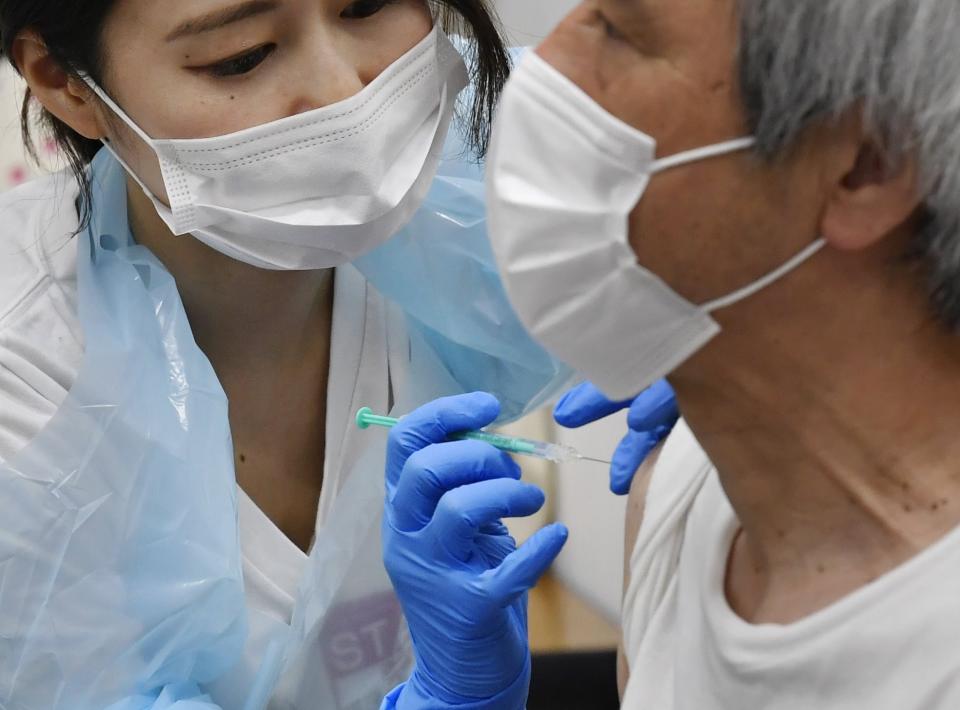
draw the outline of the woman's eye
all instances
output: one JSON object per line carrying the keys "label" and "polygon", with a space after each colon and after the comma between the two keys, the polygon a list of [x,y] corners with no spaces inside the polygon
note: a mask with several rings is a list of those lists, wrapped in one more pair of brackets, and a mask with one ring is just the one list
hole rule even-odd
{"label": "woman's eye", "polygon": [[400,0],[356,0],[347,7],[341,14],[341,19],[365,19],[374,16],[382,10],[388,5],[398,2]]}
{"label": "woman's eye", "polygon": [[240,55],[206,67],[208,72],[218,77],[229,77],[247,74],[259,66],[276,48],[276,44],[267,44]]}

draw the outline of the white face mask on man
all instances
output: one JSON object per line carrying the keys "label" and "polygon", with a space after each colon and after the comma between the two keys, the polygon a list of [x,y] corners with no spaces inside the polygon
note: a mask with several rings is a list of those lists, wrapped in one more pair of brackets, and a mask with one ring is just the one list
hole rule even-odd
{"label": "white face mask on man", "polygon": [[419,208],[433,180],[459,92],[469,83],[463,58],[441,30],[437,27],[423,40],[356,95],[335,104],[221,137],[177,140],[151,138],[90,78],[87,85],[157,154],[170,207],[157,198],[109,144],[105,143],[151,200],[160,216],[175,235],[189,234],[223,254],[260,268],[279,270],[308,270],[338,267],[375,248],[395,234]]}
{"label": "white face mask on man", "polygon": [[505,286],[521,319],[534,336],[556,356],[591,379],[606,395],[616,400],[632,397],[675,369],[719,333],[720,327],[710,313],[749,297],[801,265],[825,245],[818,240],[781,268],[734,294],[701,306],[689,303],[653,273],[639,265],[628,240],[629,218],[653,175],[678,166],[748,149],[755,143],[753,138],[742,138],[657,160],[655,140],[611,115],[571,81],[532,51],[513,74],[502,98],[488,162],[488,204],[491,238]]}

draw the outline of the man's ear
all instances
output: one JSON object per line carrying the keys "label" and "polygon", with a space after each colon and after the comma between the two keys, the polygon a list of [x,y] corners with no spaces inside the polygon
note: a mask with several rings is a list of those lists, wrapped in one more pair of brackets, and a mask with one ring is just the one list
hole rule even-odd
{"label": "man's ear", "polygon": [[27,30],[20,33],[13,41],[12,58],[30,88],[32,94],[49,112],[82,136],[96,141],[105,136],[100,120],[94,93],[84,83],[73,76],[52,57],[42,39],[33,32]]}
{"label": "man's ear", "polygon": [[832,246],[840,250],[855,251],[871,247],[908,221],[922,205],[918,187],[918,166],[915,156],[905,154],[892,166],[875,142],[861,135],[858,127],[855,132],[843,130],[849,143],[846,148],[837,151],[838,163],[834,172],[828,200],[821,224],[822,234]]}

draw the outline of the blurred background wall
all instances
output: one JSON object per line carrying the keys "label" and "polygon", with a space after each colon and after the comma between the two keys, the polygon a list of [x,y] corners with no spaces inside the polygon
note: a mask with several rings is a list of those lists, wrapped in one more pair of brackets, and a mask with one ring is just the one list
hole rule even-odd
{"label": "blurred background wall", "polygon": [[498,13],[512,40],[517,46],[535,44],[547,34],[551,28],[578,3],[574,0],[494,0]]}
{"label": "blurred background wall", "polygon": [[20,139],[19,116],[20,100],[22,96],[22,86],[17,76],[9,67],[5,59],[0,64],[0,191],[10,188],[34,176],[34,170],[26,159]]}

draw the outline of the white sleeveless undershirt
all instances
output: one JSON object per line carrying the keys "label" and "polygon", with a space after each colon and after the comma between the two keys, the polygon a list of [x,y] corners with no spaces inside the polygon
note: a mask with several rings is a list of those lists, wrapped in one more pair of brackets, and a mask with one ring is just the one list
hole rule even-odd
{"label": "white sleeveless undershirt", "polygon": [[953,710],[960,708],[960,530],[956,530],[908,562],[829,607],[792,625],[750,625],[730,609],[723,590],[726,565],[739,524],[715,471],[689,429],[682,423],[667,443],[653,473],[643,523],[631,561],[631,581],[624,604],[625,646],[631,673],[623,704],[624,710]]}

